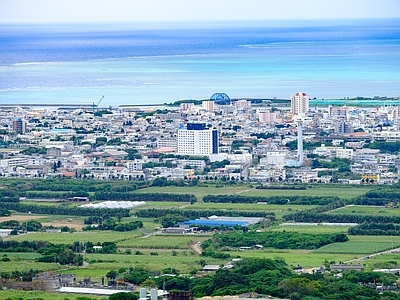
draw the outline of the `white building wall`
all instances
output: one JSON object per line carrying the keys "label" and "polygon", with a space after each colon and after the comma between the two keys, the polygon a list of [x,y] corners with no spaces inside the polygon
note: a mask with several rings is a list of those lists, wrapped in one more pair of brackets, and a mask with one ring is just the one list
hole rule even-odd
{"label": "white building wall", "polygon": [[212,136],[213,130],[205,129],[207,130],[193,130],[179,129],[178,132],[178,154],[185,155],[209,155],[213,153],[213,146],[212,142],[213,142]]}

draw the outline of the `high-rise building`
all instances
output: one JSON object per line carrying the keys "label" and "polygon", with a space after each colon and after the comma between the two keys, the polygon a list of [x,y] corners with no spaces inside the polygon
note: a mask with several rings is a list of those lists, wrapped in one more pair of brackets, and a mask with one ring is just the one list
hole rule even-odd
{"label": "high-rise building", "polygon": [[178,154],[185,155],[203,155],[218,154],[218,131],[215,129],[210,129],[206,127],[204,123],[188,123],[186,128],[182,128],[178,129]]}
{"label": "high-rise building", "polygon": [[25,121],[20,118],[17,118],[19,119],[13,121],[13,129],[15,132],[24,134],[26,131],[26,125]]}
{"label": "high-rise building", "polygon": [[308,96],[304,93],[303,92],[299,92],[297,93],[291,97],[291,111],[293,115],[302,115],[307,114],[307,113],[309,109],[309,100]]}

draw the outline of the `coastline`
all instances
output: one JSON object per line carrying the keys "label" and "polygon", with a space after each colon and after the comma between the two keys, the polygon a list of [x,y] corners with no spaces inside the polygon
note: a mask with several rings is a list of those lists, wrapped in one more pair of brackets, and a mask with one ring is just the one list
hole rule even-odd
{"label": "coastline", "polygon": [[[309,99],[309,106],[326,106],[330,105],[335,106],[359,106],[364,107],[400,105],[400,97],[367,98],[361,97],[359,98],[345,99]],[[81,108],[88,109],[93,108],[93,104],[85,103],[87,104],[62,104],[56,103],[52,104],[46,103],[7,103],[5,104],[0,104],[0,108],[21,107],[53,107],[62,108],[64,107],[69,109],[76,108]],[[180,103],[190,103],[191,101],[195,102],[208,101],[207,99],[198,100],[194,99],[188,100],[180,100],[169,103],[159,103],[137,104],[126,104],[116,105],[112,107],[122,108],[143,107],[163,107],[168,108],[179,107]],[[237,99],[231,99],[233,102],[244,99],[250,101],[255,105],[263,105],[280,104],[278,105],[290,104],[290,99],[262,98],[263,99],[247,98],[244,98]],[[110,108],[105,106],[103,107],[99,107],[99,109],[108,109]]]}

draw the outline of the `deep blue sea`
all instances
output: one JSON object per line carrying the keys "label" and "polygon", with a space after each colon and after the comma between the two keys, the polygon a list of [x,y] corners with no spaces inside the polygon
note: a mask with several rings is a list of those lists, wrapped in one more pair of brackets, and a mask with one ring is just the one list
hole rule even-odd
{"label": "deep blue sea", "polygon": [[21,103],[90,104],[96,102],[104,95],[103,105],[168,103],[184,99],[206,99],[216,92],[224,92],[232,98],[287,98],[299,91],[306,92],[311,98],[328,99],[362,96],[367,97],[379,96],[400,97],[400,19],[384,20],[330,21],[189,24],[133,24],[81,25],[0,25],[0,103]]}

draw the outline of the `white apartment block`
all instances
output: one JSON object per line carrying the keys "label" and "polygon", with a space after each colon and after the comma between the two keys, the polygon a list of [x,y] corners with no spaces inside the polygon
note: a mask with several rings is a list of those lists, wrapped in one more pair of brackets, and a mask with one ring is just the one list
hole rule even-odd
{"label": "white apartment block", "polygon": [[188,123],[186,128],[182,128],[178,130],[178,149],[177,153],[181,155],[209,155],[218,153],[218,131],[215,129],[210,129],[206,128],[205,124],[199,123]]}
{"label": "white apartment block", "polygon": [[189,166],[194,169],[203,170],[206,166],[206,164],[204,160],[177,160],[178,166],[185,167],[185,166]]}
{"label": "white apartment block", "polygon": [[14,158],[4,159],[0,160],[0,167],[5,168],[21,166],[25,166],[28,165],[28,159],[25,157],[21,157],[19,158]]}
{"label": "white apartment block", "polygon": [[141,170],[142,170],[143,166],[143,162],[140,160],[132,160],[134,161],[129,161],[126,163],[126,167],[129,171],[130,172]]}
{"label": "white apartment block", "polygon": [[292,114],[297,115],[306,115],[309,110],[309,100],[308,96],[304,93],[302,92],[298,92],[291,97],[291,110]]}
{"label": "white apartment block", "polygon": [[276,121],[276,113],[274,112],[270,112],[272,111],[268,109],[268,110],[263,111],[259,111],[258,114],[258,118],[260,123],[275,123]]}
{"label": "white apartment block", "polygon": [[166,147],[170,148],[177,149],[177,138],[161,138],[157,140],[157,147],[160,148]]}
{"label": "white apartment block", "polygon": [[374,132],[373,135],[374,140],[381,141],[383,140],[389,142],[396,142],[400,141],[400,131],[383,131],[379,132]]}
{"label": "white apartment block", "polygon": [[338,158],[349,159],[353,159],[353,155],[354,151],[353,149],[348,149],[340,147],[334,147],[326,146],[323,144],[319,147],[315,147],[317,148],[313,151],[313,155],[314,154],[331,158]]}
{"label": "white apartment block", "polygon": [[285,151],[270,151],[266,153],[265,152],[265,157],[262,157],[260,160],[260,164],[263,165],[274,166],[277,168],[281,168],[285,167],[287,163],[286,160],[287,152]]}

